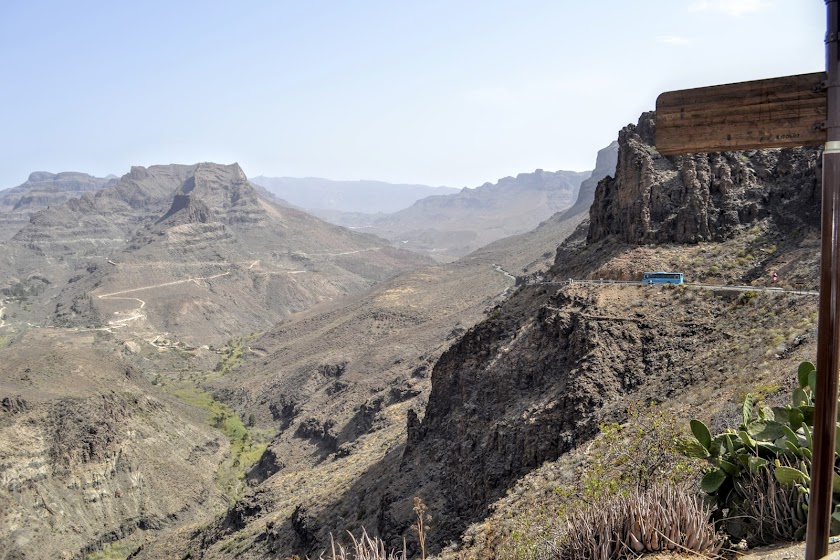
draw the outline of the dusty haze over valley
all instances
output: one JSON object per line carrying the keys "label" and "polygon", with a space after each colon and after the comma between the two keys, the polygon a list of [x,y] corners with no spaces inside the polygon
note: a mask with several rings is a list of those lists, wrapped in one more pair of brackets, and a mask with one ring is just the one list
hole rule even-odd
{"label": "dusty haze over valley", "polygon": [[[764,545],[802,539],[808,491],[814,390],[809,375],[817,344],[822,148],[811,146],[665,156],[656,149],[656,96],[662,91],[814,71],[822,65],[823,8],[760,0],[605,2],[596,7],[559,2],[394,5],[366,0],[358,3],[229,5],[19,5],[0,8],[0,103],[9,109],[0,139],[0,560],[142,560],[428,558],[447,560],[581,558],[608,550],[611,559],[646,553],[775,556]],[[791,38],[785,48],[769,43],[758,58],[751,37],[781,31]],[[642,283],[643,273],[680,275],[681,283]],[[776,517],[763,517],[756,504],[773,503]]]}

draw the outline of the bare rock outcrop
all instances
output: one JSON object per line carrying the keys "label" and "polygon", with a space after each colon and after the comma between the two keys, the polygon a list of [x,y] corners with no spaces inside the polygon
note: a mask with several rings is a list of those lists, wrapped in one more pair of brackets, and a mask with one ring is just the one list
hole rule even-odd
{"label": "bare rock outcrop", "polygon": [[669,242],[688,243],[722,240],[732,236],[739,227],[751,224],[772,214],[775,218],[810,225],[818,225],[820,192],[819,149],[801,148],[699,154],[669,157],[660,155],[654,146],[655,132],[655,113],[643,113],[637,125],[629,125],[619,132],[619,151],[615,176],[605,179],[598,184],[591,210],[587,242],[593,243],[612,235],[625,243],[644,244]]}

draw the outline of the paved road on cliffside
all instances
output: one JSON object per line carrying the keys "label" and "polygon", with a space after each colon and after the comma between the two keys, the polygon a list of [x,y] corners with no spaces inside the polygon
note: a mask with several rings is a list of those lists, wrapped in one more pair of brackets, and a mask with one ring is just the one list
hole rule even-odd
{"label": "paved road on cliffside", "polygon": [[[815,296],[819,295],[819,291],[811,290],[802,290],[777,287],[748,286],[738,285],[703,284],[699,283],[684,283],[680,285],[695,288],[713,290],[740,291],[758,291],[784,294],[805,295]],[[664,285],[675,286],[675,284],[643,284],[639,281],[596,280],[582,279],[570,279],[563,281],[543,281],[528,285],[566,285],[575,284],[598,285],[621,285],[636,286],[645,288],[652,287],[656,285]]]}

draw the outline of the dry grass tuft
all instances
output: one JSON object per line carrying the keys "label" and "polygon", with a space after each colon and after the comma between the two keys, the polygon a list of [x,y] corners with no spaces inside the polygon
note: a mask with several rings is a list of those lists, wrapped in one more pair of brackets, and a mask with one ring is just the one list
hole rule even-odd
{"label": "dry grass tuft", "polygon": [[394,551],[387,552],[384,541],[375,536],[371,538],[363,527],[361,536],[357,539],[352,533],[348,532],[352,541],[352,548],[346,548],[337,542],[331,537],[331,556],[325,556],[323,552],[319,557],[319,560],[407,560],[406,542],[403,542],[403,549],[400,554]]}
{"label": "dry grass tuft", "polygon": [[669,485],[653,486],[643,493],[615,496],[572,513],[567,519],[567,531],[554,547],[555,557],[570,560],[607,560],[623,558],[639,554],[666,551],[694,552],[707,556],[717,555],[723,544],[723,538],[716,533],[711,518],[711,514],[698,497]]}
{"label": "dry grass tuft", "polygon": [[778,483],[770,469],[766,468],[746,477],[741,486],[741,490],[744,497],[742,512],[748,535],[747,541],[750,546],[796,541],[804,539],[807,520],[804,495],[795,485],[783,485]]}

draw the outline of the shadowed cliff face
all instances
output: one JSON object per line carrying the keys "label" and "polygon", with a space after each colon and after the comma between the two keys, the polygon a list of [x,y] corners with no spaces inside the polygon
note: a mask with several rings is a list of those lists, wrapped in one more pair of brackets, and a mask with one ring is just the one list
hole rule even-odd
{"label": "shadowed cliff face", "polygon": [[[502,497],[511,483],[547,461],[554,460],[594,436],[607,406],[626,395],[656,387],[663,397],[691,382],[688,363],[672,368],[695,347],[713,344],[712,313],[703,313],[686,322],[663,322],[658,314],[622,315],[599,303],[600,291],[591,289],[548,291],[542,287],[529,287],[519,292],[500,309],[497,315],[472,329],[438,360],[432,375],[432,389],[422,422],[409,414],[408,439],[398,478],[389,489],[391,502],[382,515],[379,531],[387,535],[403,533],[410,519],[404,512],[412,495],[420,495],[438,515],[435,543],[456,539],[467,523],[484,517],[491,502]],[[407,495],[403,494],[406,483],[415,485]]]}
{"label": "shadowed cliff face", "polygon": [[[604,418],[620,417],[628,398],[678,399],[688,386],[710,382],[698,373],[710,367],[706,350],[722,346],[722,325],[735,317],[732,306],[722,300],[699,306],[672,303],[660,293],[644,292],[634,287],[589,289],[524,287],[440,357],[433,371],[431,392],[424,415],[408,414],[408,440],[398,473],[385,491],[378,530],[396,541],[408,528],[411,496],[420,495],[438,515],[436,545],[455,539],[466,525],[485,516],[488,506],[525,474],[589,440]],[[558,279],[585,277],[606,262],[641,265],[640,256],[665,266],[700,261],[702,251],[679,245],[733,239],[754,228],[783,241],[795,233],[815,232],[819,216],[818,150],[808,148],[662,157],[653,146],[655,127],[652,114],[645,113],[638,124],[627,126],[619,135],[616,175],[600,180],[595,193],[586,243],[570,243],[548,276]],[[732,343],[728,356],[748,368],[750,344]],[[637,247],[667,242],[667,256],[657,256],[665,247]],[[750,330],[751,318],[745,316],[743,330]]]}
{"label": "shadowed cliff face", "polygon": [[702,241],[720,241],[732,236],[739,227],[751,224],[771,215],[792,227],[818,224],[820,183],[818,148],[802,148],[713,153],[666,157],[659,154],[654,147],[655,129],[655,113],[643,113],[637,125],[629,125],[619,132],[618,161],[615,176],[599,182],[591,212],[587,242],[594,243],[612,235],[624,242],[638,244],[663,243],[696,243]]}

